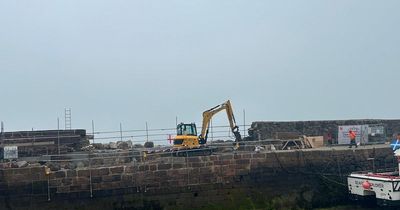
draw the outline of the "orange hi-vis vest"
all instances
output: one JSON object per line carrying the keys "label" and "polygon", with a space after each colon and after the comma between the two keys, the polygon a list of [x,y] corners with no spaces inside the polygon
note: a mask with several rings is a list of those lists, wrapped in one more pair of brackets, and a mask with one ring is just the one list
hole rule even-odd
{"label": "orange hi-vis vest", "polygon": [[356,138],[356,136],[355,132],[350,132],[349,135],[350,139],[352,140]]}

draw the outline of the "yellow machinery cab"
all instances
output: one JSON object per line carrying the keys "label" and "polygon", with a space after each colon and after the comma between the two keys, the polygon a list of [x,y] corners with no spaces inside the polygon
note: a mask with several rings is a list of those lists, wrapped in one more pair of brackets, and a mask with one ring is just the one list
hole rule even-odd
{"label": "yellow machinery cab", "polygon": [[177,126],[177,135],[174,139],[173,144],[174,142],[174,148],[183,149],[188,149],[199,148],[200,144],[199,139],[197,135],[197,129],[195,123],[186,124],[182,123]]}

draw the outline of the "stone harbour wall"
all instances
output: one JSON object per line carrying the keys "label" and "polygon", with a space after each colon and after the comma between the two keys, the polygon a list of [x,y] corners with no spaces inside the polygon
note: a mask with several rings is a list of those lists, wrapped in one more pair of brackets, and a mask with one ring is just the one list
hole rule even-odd
{"label": "stone harbour wall", "polygon": [[[218,154],[209,156],[191,157],[168,157],[146,158],[126,164],[108,167],[102,167],[67,169],[60,169],[52,172],[46,177],[44,166],[13,169],[0,169],[0,209],[77,209],[97,209],[101,207],[105,209],[207,209],[218,208],[219,204],[226,208],[234,209],[248,205],[255,206],[262,206],[275,205],[276,209],[283,209],[296,206],[306,209],[327,205],[345,200],[347,195],[346,180],[346,175],[353,171],[371,170],[374,164],[376,169],[392,168],[396,166],[391,150],[388,146],[366,147],[354,150],[335,148],[316,150],[305,150],[281,151],[258,153],[252,152],[242,152],[235,154]],[[331,194],[330,199],[321,196],[320,191]],[[374,157],[374,161],[367,160]]]}
{"label": "stone harbour wall", "polygon": [[383,125],[385,128],[386,136],[390,138],[397,133],[400,132],[400,120],[393,120],[371,119],[364,120],[342,120],[320,121],[303,121],[281,122],[273,122],[263,121],[253,122],[249,131],[250,139],[256,140],[273,139],[277,137],[277,133],[283,133],[288,132],[297,133],[301,135],[314,136],[325,136],[329,133],[335,138],[337,138],[338,126],[347,125]]}

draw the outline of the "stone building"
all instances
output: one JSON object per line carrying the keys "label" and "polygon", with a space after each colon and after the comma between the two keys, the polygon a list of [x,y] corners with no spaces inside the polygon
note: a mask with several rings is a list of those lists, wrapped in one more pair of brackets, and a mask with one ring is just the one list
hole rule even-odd
{"label": "stone building", "polygon": [[281,134],[288,134],[312,136],[322,136],[326,137],[330,135],[335,139],[337,139],[338,131],[339,126],[352,125],[367,125],[374,126],[379,125],[384,128],[384,135],[385,140],[391,139],[396,133],[400,132],[400,120],[369,119],[363,120],[341,120],[319,121],[303,121],[281,122],[259,121],[253,122],[249,131],[249,139],[254,140],[276,139],[279,138]]}

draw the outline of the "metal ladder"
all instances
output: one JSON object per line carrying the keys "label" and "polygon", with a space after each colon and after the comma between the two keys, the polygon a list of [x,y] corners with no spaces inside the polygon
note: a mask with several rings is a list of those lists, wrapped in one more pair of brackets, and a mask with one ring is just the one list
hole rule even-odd
{"label": "metal ladder", "polygon": [[72,115],[71,108],[66,108],[65,111],[65,130],[71,130],[72,128]]}

